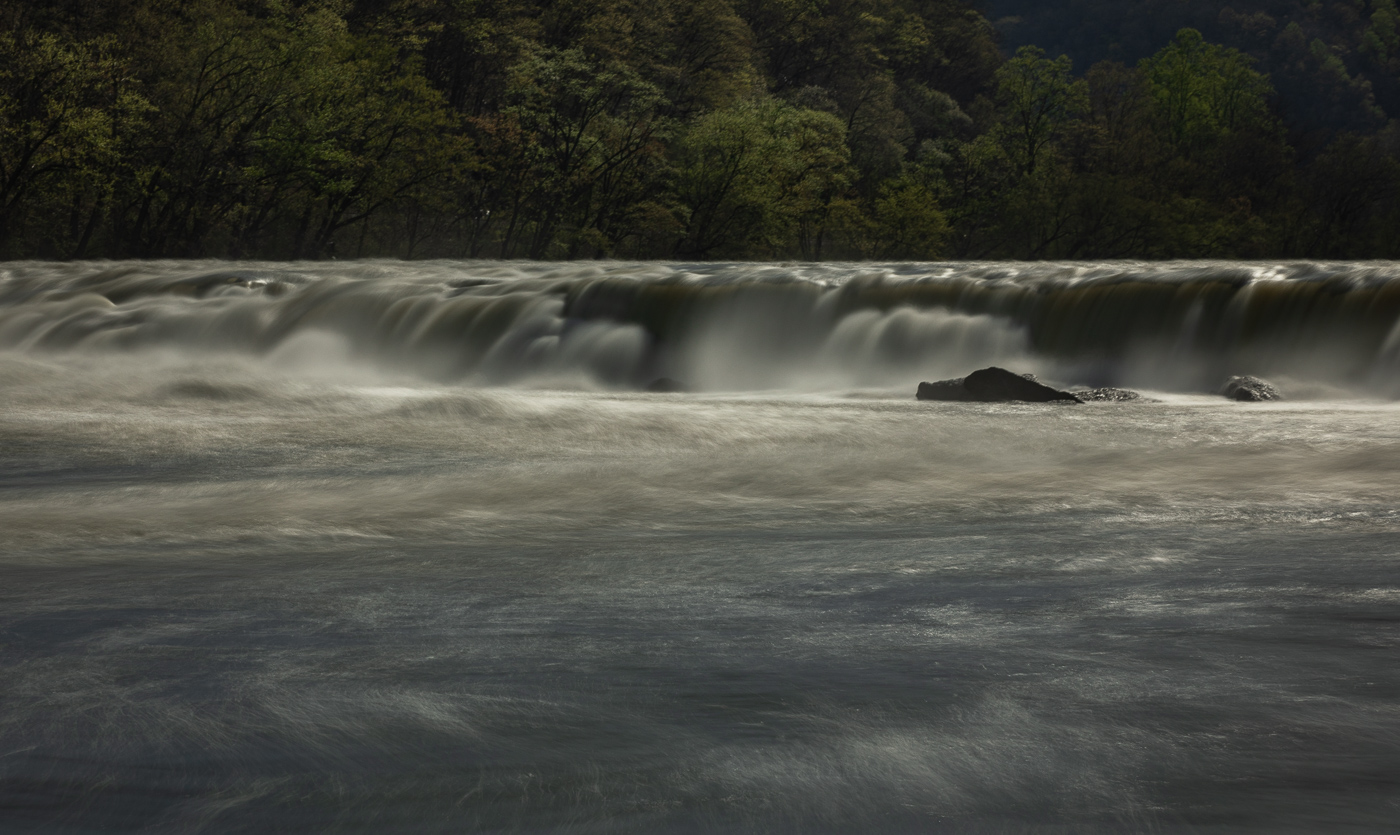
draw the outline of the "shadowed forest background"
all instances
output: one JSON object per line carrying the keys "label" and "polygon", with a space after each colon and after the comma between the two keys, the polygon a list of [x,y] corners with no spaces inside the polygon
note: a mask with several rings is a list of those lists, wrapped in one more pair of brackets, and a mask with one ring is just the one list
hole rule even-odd
{"label": "shadowed forest background", "polygon": [[1291,257],[1393,258],[1400,249],[1400,17],[1394,0],[1238,0],[1226,7],[1200,0],[989,0],[371,0],[315,2],[272,0],[0,0],[0,258],[242,257],[248,258],[405,257],[808,259]]}

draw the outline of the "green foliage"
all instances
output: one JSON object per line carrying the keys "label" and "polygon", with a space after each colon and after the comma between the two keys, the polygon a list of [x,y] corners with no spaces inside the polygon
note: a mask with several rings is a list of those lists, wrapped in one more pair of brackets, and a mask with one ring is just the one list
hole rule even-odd
{"label": "green foliage", "polygon": [[[297,257],[329,253],[339,230],[370,221],[374,215],[392,206],[413,213],[446,205],[447,197],[436,184],[458,178],[470,165],[469,142],[457,132],[458,119],[442,106],[440,95],[417,73],[394,72],[396,57],[393,46],[378,39],[351,38],[334,18],[314,14],[293,30],[312,58],[284,90],[282,106],[262,134],[251,142],[250,164],[244,168],[245,183],[254,186],[260,217],[293,207],[300,210],[290,248]],[[254,219],[242,223],[244,238],[261,234]]]}
{"label": "green foliage", "polygon": [[1303,198],[1310,210],[1304,217],[1298,231],[1300,250],[1328,257],[1348,257],[1357,251],[1392,258],[1400,254],[1400,243],[1394,235],[1400,191],[1400,124],[1392,123],[1387,129],[1374,136],[1342,135],[1303,171]]}
{"label": "green foliage", "polygon": [[[1231,0],[1226,5],[1212,0],[1074,0],[1070,3],[1044,3],[1031,0],[988,0],[982,5],[990,18],[1007,21],[1002,30],[1009,49],[1033,42],[1054,54],[1066,52],[1082,67],[1107,59],[1132,65],[1155,53],[1183,27],[1198,30],[1208,42],[1234,48],[1256,60],[1254,67],[1269,78],[1278,95],[1270,103],[1289,126],[1293,139],[1314,151],[1342,131],[1376,131],[1389,119],[1400,118],[1400,58],[1392,38],[1395,0],[1330,0],[1316,3],[1303,0]],[[1324,46],[1316,54],[1312,47],[1316,41]]]}
{"label": "green foliage", "polygon": [[[1228,8],[1201,0],[1077,0],[1069,6],[990,0],[986,8],[1036,21],[1052,50],[1025,43],[1004,59],[990,23],[965,0],[192,0],[75,0],[53,5],[0,0],[0,257],[400,257],[1055,258],[1395,254],[1393,228],[1400,214],[1400,29],[1395,0],[1234,0]],[[1075,73],[1084,33],[1114,59]],[[1028,30],[1007,19],[1011,42]]]}
{"label": "green foliage", "polygon": [[1377,0],[1373,3],[1374,9],[1370,17],[1370,24],[1363,36],[1361,50],[1374,56],[1383,62],[1400,48],[1400,15],[1393,0]]}
{"label": "green foliage", "polygon": [[768,255],[781,255],[801,230],[814,239],[821,236],[833,202],[849,187],[853,174],[842,122],[830,113],[798,108],[771,97],[741,102],[698,118],[677,142],[674,189],[686,217],[677,253],[692,257],[729,256],[755,251]]}
{"label": "green foliage", "polygon": [[1236,50],[1207,43],[1198,31],[1184,28],[1177,35],[1173,43],[1143,63],[1153,97],[1164,120],[1168,140],[1176,151],[1188,157],[1217,146],[1236,131],[1257,125],[1269,119],[1268,98],[1273,92],[1266,78],[1251,68],[1251,59]]}
{"label": "green foliage", "polygon": [[58,243],[49,231],[53,216],[67,211],[83,224],[75,231],[79,248],[85,248],[92,232],[88,217],[109,199],[125,148],[125,136],[146,105],[129,84],[125,66],[114,56],[111,40],[73,41],[58,35],[28,31],[0,34],[0,254],[57,254]]}
{"label": "green foliage", "polygon": [[512,210],[500,235],[501,252],[509,258],[521,249],[532,258],[561,254],[550,249],[557,244],[565,246],[567,257],[577,257],[584,248],[605,253],[627,235],[627,209],[643,199],[660,170],[659,159],[672,122],[660,113],[665,102],[659,90],[623,63],[601,63],[586,56],[581,50],[544,50],[512,67],[507,90],[507,104],[492,126],[510,126],[509,143],[492,142],[484,148],[491,179],[506,176],[501,197]]}
{"label": "green foliage", "polygon": [[1044,52],[1036,47],[1029,46],[1020,48],[1015,57],[1005,63],[996,73],[996,97],[1004,115],[1007,143],[1012,150],[1012,156],[1027,174],[1033,174],[1044,150],[1064,129],[1067,124],[1081,116],[1087,108],[1087,85],[1071,77],[1072,61],[1065,55],[1053,60],[1044,58]]}
{"label": "green foliage", "polygon": [[946,216],[940,207],[937,189],[921,178],[905,176],[885,182],[874,205],[872,232],[873,246],[872,257],[884,260],[928,260],[942,256],[949,229]]}

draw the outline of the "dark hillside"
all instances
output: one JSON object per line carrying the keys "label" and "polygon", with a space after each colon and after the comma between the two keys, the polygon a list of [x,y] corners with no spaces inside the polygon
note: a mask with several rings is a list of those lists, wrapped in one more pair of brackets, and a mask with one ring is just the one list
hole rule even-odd
{"label": "dark hillside", "polygon": [[1224,8],[1197,0],[983,0],[992,23],[972,0],[32,0],[0,0],[0,258],[333,257],[804,259],[1299,257],[1396,257],[1400,246],[1400,28],[1394,1],[1238,0]]}
{"label": "dark hillside", "polygon": [[1052,54],[1068,54],[1083,69],[1105,59],[1132,65],[1156,52],[1182,27],[1196,28],[1210,41],[1237,48],[1256,60],[1256,68],[1268,75],[1277,91],[1280,114],[1306,145],[1313,145],[1338,131],[1367,131],[1400,116],[1400,20],[1394,0],[1355,0],[1351,2],[1303,2],[1299,0],[1235,0],[1225,5],[1204,0],[984,0],[981,6],[1000,31],[1007,52],[1032,43]]}

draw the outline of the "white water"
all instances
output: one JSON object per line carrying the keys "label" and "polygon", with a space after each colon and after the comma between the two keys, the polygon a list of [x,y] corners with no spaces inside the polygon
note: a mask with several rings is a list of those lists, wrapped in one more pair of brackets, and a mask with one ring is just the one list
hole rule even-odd
{"label": "white water", "polygon": [[[110,265],[26,265],[0,292],[0,501],[0,831],[463,831],[588,832],[1390,831],[1400,815],[1400,572],[1400,408],[1354,379],[1343,388],[1295,363],[1281,404],[1238,404],[1199,392],[1149,389],[1156,402],[1070,406],[916,403],[912,384],[996,361],[1055,374],[1103,365],[1043,352],[1012,316],[899,305],[778,328],[773,322],[813,321],[827,291],[804,309],[746,295],[659,352],[644,325],[546,314],[553,284],[588,277],[587,265],[259,265],[289,279],[281,296],[236,283],[211,291],[59,298]],[[450,284],[474,273],[499,280],[493,298],[523,296],[487,346],[445,342]],[[708,393],[651,395],[628,390],[631,379],[682,369]],[[164,287],[229,266],[159,264],[120,281]],[[609,266],[645,283],[671,268]],[[833,287],[855,277],[821,267]]]}

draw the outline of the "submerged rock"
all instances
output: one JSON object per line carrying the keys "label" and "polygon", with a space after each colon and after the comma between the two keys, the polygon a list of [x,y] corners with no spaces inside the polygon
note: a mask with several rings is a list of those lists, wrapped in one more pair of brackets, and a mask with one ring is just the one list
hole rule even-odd
{"label": "submerged rock", "polygon": [[1052,388],[1037,381],[1030,375],[1019,375],[999,367],[990,367],[972,373],[964,378],[920,383],[916,395],[919,400],[974,402],[1083,402],[1073,394]]}
{"label": "submerged rock", "polygon": [[184,380],[167,385],[160,390],[160,394],[174,398],[219,401],[237,401],[258,399],[259,391],[251,386],[227,383],[220,383],[203,380]]}
{"label": "submerged rock", "polygon": [[1084,402],[1123,402],[1134,401],[1143,399],[1141,394],[1136,391],[1113,387],[1102,387],[1086,390],[1075,390],[1071,392]]}
{"label": "submerged rock", "polygon": [[1226,397],[1237,401],[1248,402],[1261,402],[1281,400],[1282,396],[1275,386],[1260,378],[1252,376],[1235,376],[1226,381],[1219,393]]}
{"label": "submerged rock", "polygon": [[689,387],[677,380],[667,377],[661,377],[652,381],[645,386],[645,391],[652,393],[681,393],[689,391]]}

